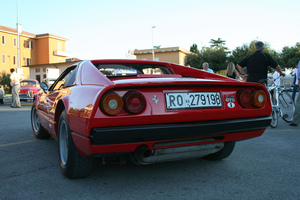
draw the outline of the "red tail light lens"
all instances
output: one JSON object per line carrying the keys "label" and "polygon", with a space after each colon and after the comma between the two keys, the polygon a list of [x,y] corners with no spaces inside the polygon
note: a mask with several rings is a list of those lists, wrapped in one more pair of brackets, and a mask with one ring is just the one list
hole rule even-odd
{"label": "red tail light lens", "polygon": [[145,108],[146,106],[146,101],[144,95],[137,91],[129,91],[123,96],[124,106],[124,110],[130,113],[135,114],[141,113]]}
{"label": "red tail light lens", "polygon": [[241,107],[246,108],[247,108],[252,105],[252,95],[250,91],[246,90],[240,90],[238,93],[238,103],[239,103]]}
{"label": "red tail light lens", "polygon": [[122,98],[116,93],[112,92],[110,93],[108,93],[105,95],[103,97],[100,104],[100,107],[103,112],[108,115],[116,115],[121,112],[121,111],[123,107],[123,102]]}
{"label": "red tail light lens", "polygon": [[259,108],[264,107],[267,101],[267,97],[266,93],[262,90],[257,90],[252,94],[253,100],[253,106]]}

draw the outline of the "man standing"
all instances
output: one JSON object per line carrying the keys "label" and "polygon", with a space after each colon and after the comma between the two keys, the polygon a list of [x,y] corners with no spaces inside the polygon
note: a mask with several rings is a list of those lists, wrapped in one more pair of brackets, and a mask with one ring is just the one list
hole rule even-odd
{"label": "man standing", "polygon": [[[285,76],[285,75],[286,74],[282,73],[281,68],[277,63],[269,54],[262,52],[264,49],[264,43],[260,41],[259,41],[254,44],[255,52],[255,53],[246,57],[241,61],[237,64],[237,66],[240,72],[246,80],[248,82],[257,82],[260,80],[267,79],[268,70],[268,66],[269,66],[275,69],[280,75]],[[245,72],[242,67],[247,67],[247,74],[245,74]]]}
{"label": "man standing", "polygon": [[209,68],[209,64],[206,62],[204,62],[203,65],[203,70],[207,72],[214,73],[214,71],[213,70]]}
{"label": "man standing", "polygon": [[[297,126],[300,122],[300,96],[299,93],[295,103],[295,109],[294,118],[292,122],[293,123],[288,124],[291,126]],[[297,77],[299,86],[300,88],[300,70],[298,69],[295,75]],[[299,64],[298,65],[299,67]]]}
{"label": "man standing", "polygon": [[299,85],[298,86],[298,81],[297,72],[300,64],[300,60],[297,66],[296,64],[296,67],[294,71],[293,71],[291,75],[294,76],[293,87],[293,89],[292,98],[295,103],[295,99],[296,93],[297,92]]}
{"label": "man standing", "polygon": [[20,97],[19,99],[20,85],[20,81],[24,80],[23,79],[23,76],[20,75],[15,72],[15,69],[12,68],[10,71],[11,71],[10,79],[12,88],[12,103],[11,107],[16,108],[21,108]]}

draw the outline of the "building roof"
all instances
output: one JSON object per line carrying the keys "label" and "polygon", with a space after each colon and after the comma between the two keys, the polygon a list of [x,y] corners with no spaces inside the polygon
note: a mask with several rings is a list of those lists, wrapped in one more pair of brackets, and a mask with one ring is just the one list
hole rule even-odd
{"label": "building roof", "polygon": [[[155,53],[171,52],[174,52],[179,51],[183,52],[187,54],[190,54],[191,52],[181,47],[169,47],[167,48],[160,48],[154,49],[155,51]],[[152,49],[143,49],[141,50],[134,50],[134,55],[143,54],[148,54],[152,53]]]}
{"label": "building roof", "polygon": [[[67,39],[62,37],[47,33],[43,34],[34,34],[27,32],[23,31],[22,30],[21,35],[26,36],[33,38],[40,39],[40,38],[49,37],[58,39],[62,40],[67,41]],[[6,32],[8,33],[17,34],[17,29],[12,28],[8,27],[7,27],[0,25],[0,31]]]}
{"label": "building roof", "polygon": [[[7,27],[0,25],[0,31],[6,32],[8,33],[17,34],[17,29],[12,28],[8,27]],[[28,32],[22,31],[22,32],[21,34],[25,36],[32,37],[36,37],[36,35]]]}

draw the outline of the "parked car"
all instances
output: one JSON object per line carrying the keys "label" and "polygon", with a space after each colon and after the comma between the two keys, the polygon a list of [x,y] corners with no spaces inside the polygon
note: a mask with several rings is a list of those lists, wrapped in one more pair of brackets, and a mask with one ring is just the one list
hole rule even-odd
{"label": "parked car", "polygon": [[24,80],[20,82],[20,91],[19,95],[21,103],[22,102],[33,102],[33,98],[35,94],[37,94],[40,89],[40,85],[38,81],[34,79],[24,79]]}
{"label": "parked car", "polygon": [[163,62],[139,60],[91,60],[80,62],[71,66],[65,70],[49,89],[45,83],[41,83],[42,90],[35,96],[31,111],[31,121],[33,132],[38,139],[46,139],[52,137],[58,141],[60,165],[63,174],[69,178],[76,178],[85,177],[90,174],[95,158],[100,158],[105,163],[118,160],[121,164],[130,161],[142,165],[146,165],[161,162],[202,157],[211,160],[220,160],[230,156],[235,146],[234,142],[261,136],[270,123],[271,106],[268,92],[262,84],[242,82],[196,69],[171,63]]}
{"label": "parked car", "polygon": [[0,104],[3,104],[4,102],[4,97],[5,93],[1,86],[0,87]]}

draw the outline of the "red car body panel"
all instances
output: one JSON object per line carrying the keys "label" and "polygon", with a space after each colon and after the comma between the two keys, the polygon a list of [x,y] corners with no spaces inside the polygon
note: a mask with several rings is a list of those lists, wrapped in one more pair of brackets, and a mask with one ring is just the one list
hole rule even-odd
{"label": "red car body panel", "polygon": [[[41,90],[35,97],[36,106],[40,123],[57,140],[57,126],[59,117],[58,113],[62,107],[67,111],[69,123],[75,145],[82,156],[102,155],[108,153],[133,152],[141,145],[145,145],[150,149],[155,149],[233,141],[248,139],[262,135],[267,126],[267,120],[271,113],[271,104],[268,94],[266,105],[261,108],[250,107],[246,109],[241,107],[237,101],[237,93],[241,90],[262,90],[267,94],[269,93],[262,84],[241,82],[218,75],[191,68],[164,62],[133,60],[96,60],[80,62],[78,69],[77,76],[73,86],[46,92]],[[146,101],[145,109],[139,114],[129,114],[122,110],[117,116],[110,116],[104,113],[100,107],[101,98],[109,91],[113,91],[121,96],[130,90],[134,90],[143,94]],[[220,92],[222,107],[218,108],[211,108],[168,110],[166,104],[167,93],[174,92],[182,93],[201,92]],[[111,63],[118,64],[128,63],[162,65],[167,66],[174,74],[156,75],[141,75],[126,77],[113,77],[109,79],[94,66],[100,63]],[[209,132],[210,127],[219,126],[228,129],[228,131],[217,130],[208,134],[204,133],[195,133],[184,136],[181,131],[176,137],[169,133],[165,133],[164,126],[168,127],[172,130],[176,130],[178,125],[178,129],[194,130],[200,127]],[[161,133],[162,137],[156,138],[151,137],[150,131],[143,130],[143,126]],[[232,121],[233,125],[236,121],[239,128],[226,127],[226,123]],[[247,119],[258,127],[247,127],[243,129],[243,125],[247,125]],[[101,132],[108,138],[106,143],[101,143],[102,137]],[[262,119],[263,125],[257,125],[256,118]],[[213,137],[214,141],[198,140]],[[229,106],[230,101],[235,107]],[[143,137],[144,132],[148,136]],[[240,120],[245,118],[245,122]],[[124,140],[118,139],[124,137]]]}

